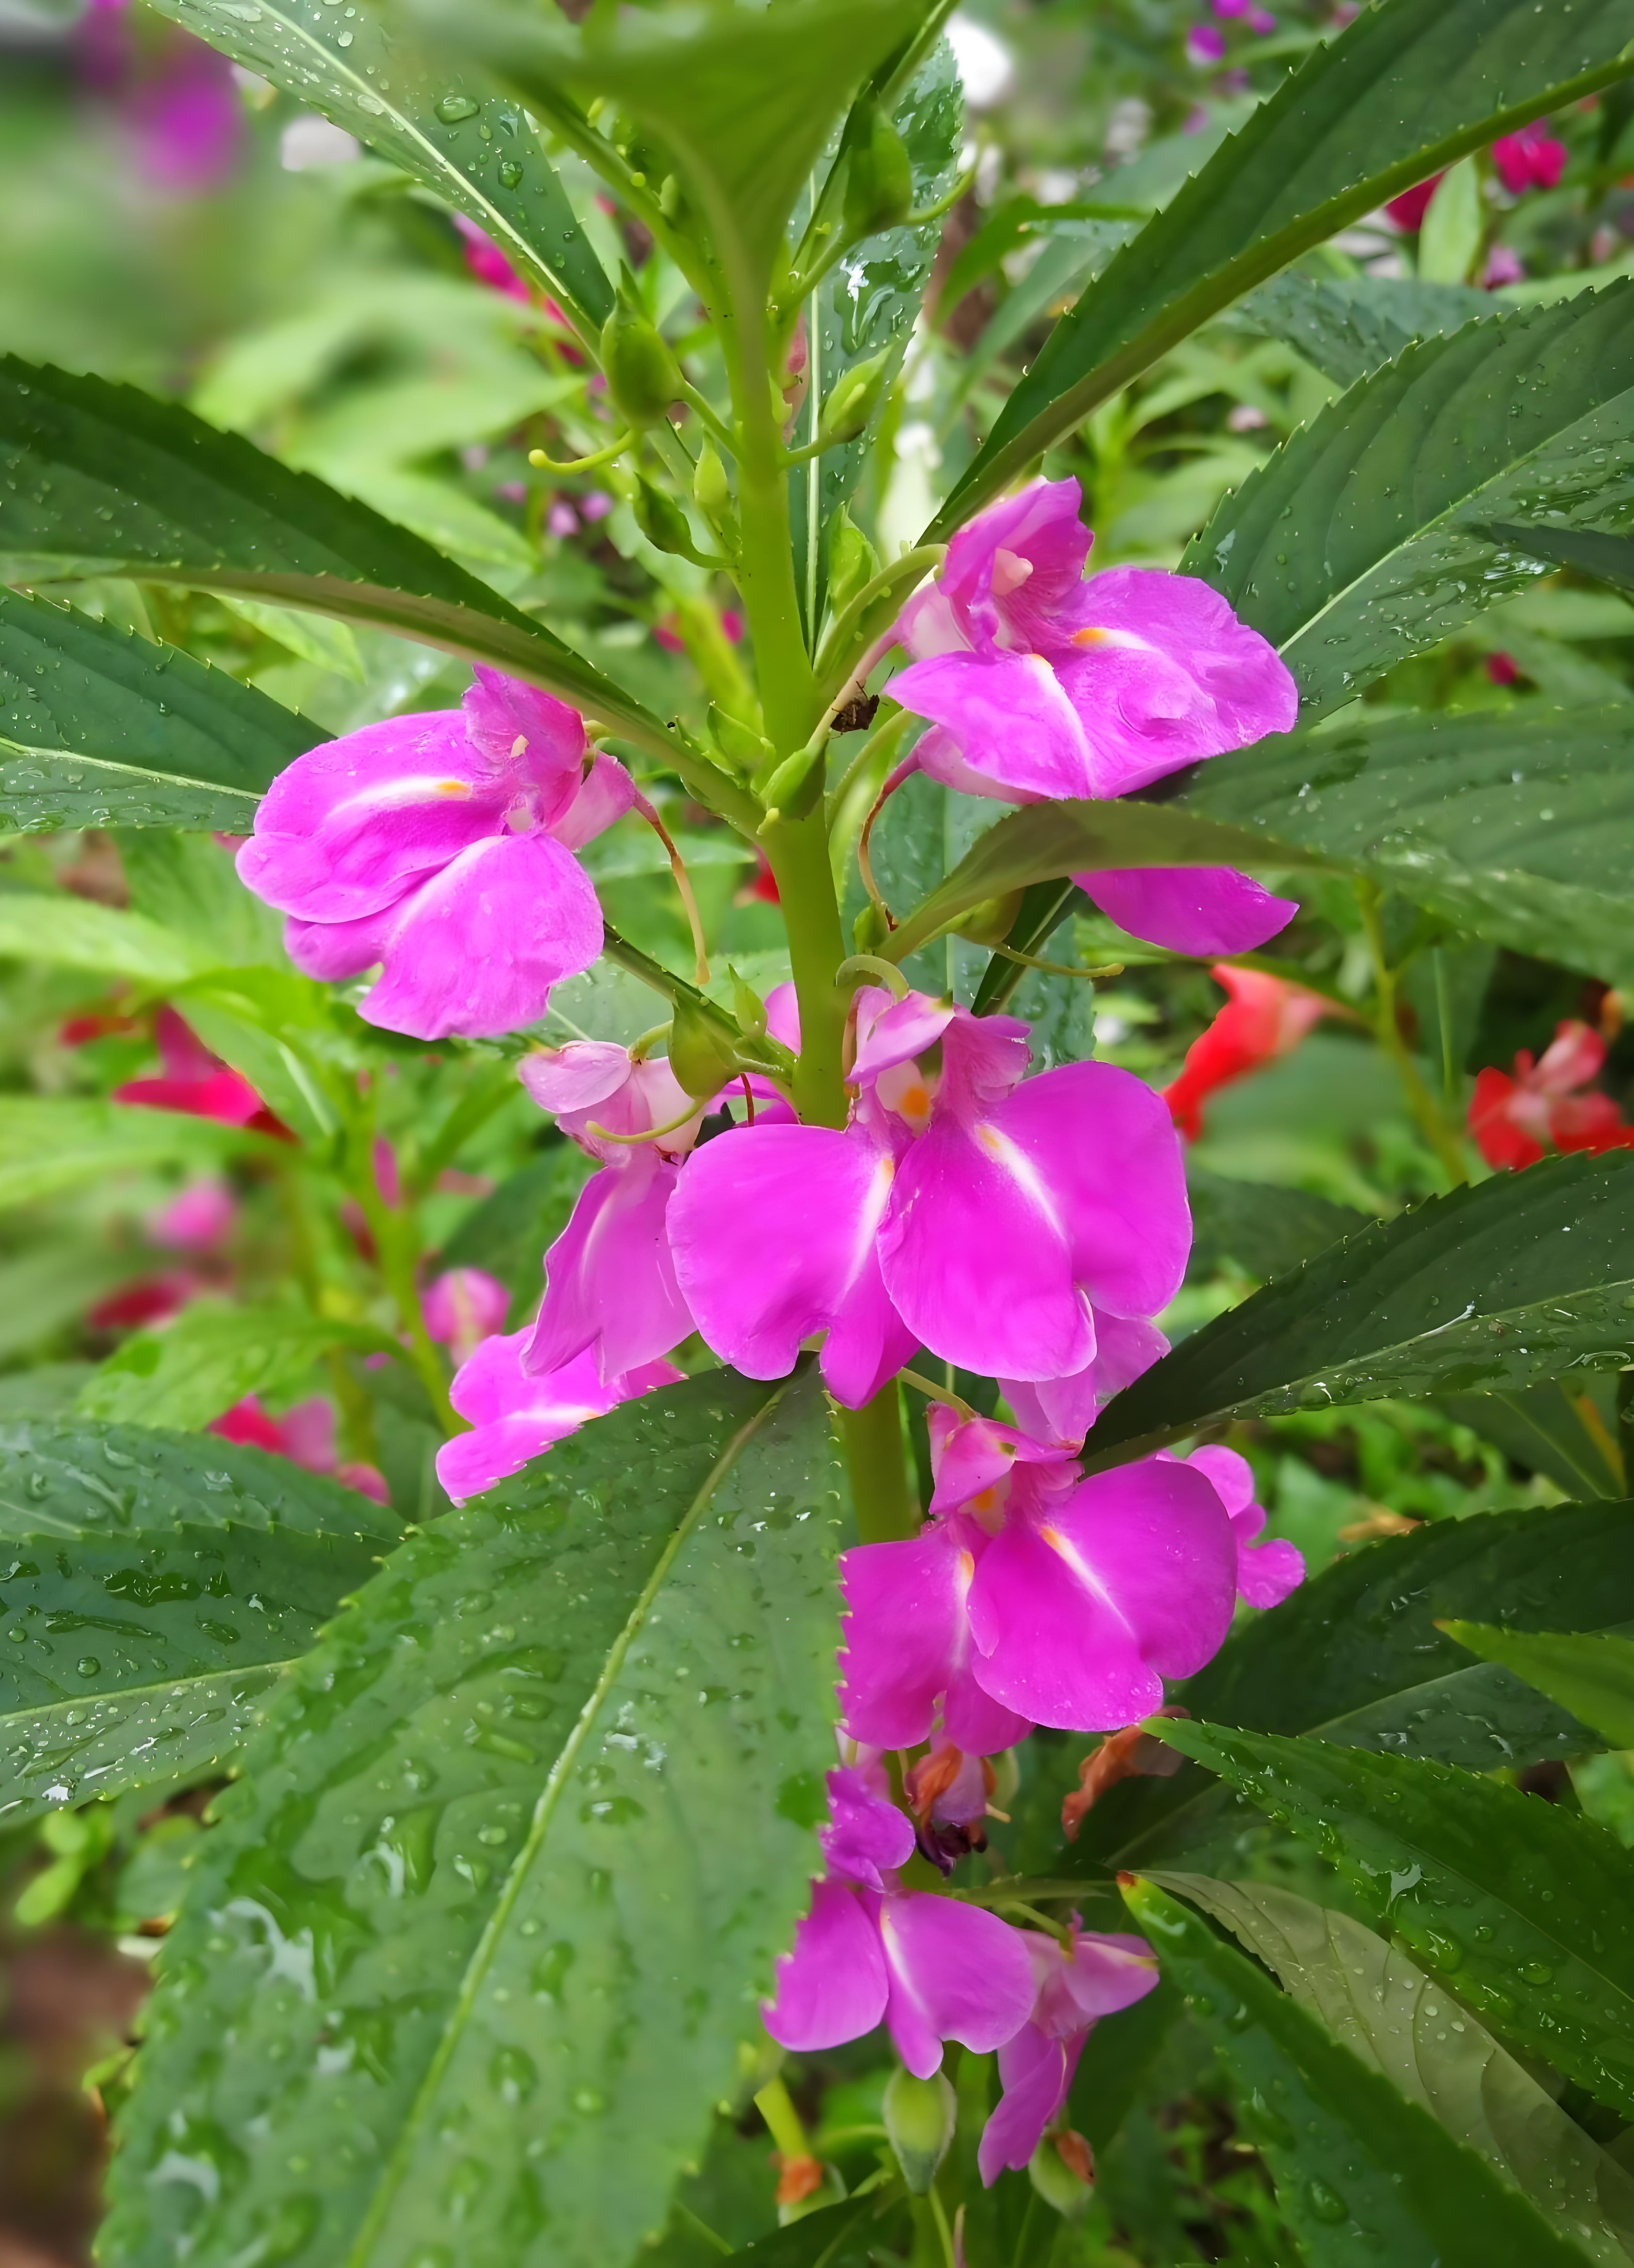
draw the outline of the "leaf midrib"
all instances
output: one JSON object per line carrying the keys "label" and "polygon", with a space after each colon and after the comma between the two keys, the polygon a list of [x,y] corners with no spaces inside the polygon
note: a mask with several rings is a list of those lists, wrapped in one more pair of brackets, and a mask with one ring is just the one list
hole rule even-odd
{"label": "leaf midrib", "polygon": [[748,1443],[779,1406],[787,1389],[786,1383],[774,1389],[724,1446],[659,1556],[553,1764],[536,1802],[530,1827],[466,1969],[447,2025],[404,2120],[396,2146],[345,2257],[346,2268],[366,2268],[368,2255],[389,2213],[447,2069],[457,2049],[514,1908],[544,1842],[573,1764],[680,1550]]}
{"label": "leaf midrib", "polygon": [[166,772],[63,747],[43,747],[0,738],[0,762],[12,757],[41,762],[68,762],[141,781],[150,781],[163,788],[195,787],[206,793],[240,799],[253,808],[260,803],[262,792],[220,784],[189,774]]}

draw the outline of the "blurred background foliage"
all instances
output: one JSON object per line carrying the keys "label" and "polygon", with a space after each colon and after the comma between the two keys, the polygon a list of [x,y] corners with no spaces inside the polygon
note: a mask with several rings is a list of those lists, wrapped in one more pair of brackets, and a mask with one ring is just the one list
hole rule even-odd
{"label": "blurred background foliage", "polygon": [[[573,455],[595,434],[595,404],[567,329],[487,244],[390,165],[139,5],[0,0],[0,346],[169,394],[424,533],[665,714],[741,706],[740,624],[707,571],[651,548],[617,486],[534,470],[529,449]],[[888,556],[959,472],[1054,313],[1335,20],[1332,0],[1259,8],[1217,0],[972,0],[952,28],[966,91],[974,184],[950,216],[921,323],[853,516]],[[105,2104],[206,1790],[69,1811],[0,1840],[0,2268],[60,2268],[89,2257]],[[204,1300],[274,1309],[294,1279],[322,1312],[395,1329],[389,1263],[368,1205],[257,1152],[224,1164],[219,1233],[179,1245],[166,1219],[196,1180],[181,1160],[85,1174],[0,1212],[0,1426],[67,1405],[100,1363]],[[1361,1216],[1386,1215],[1445,1182],[1388,1056],[1351,1008],[1372,983],[1360,915],[1346,891],[1305,881],[1302,918],[1275,943],[1277,968],[1319,990],[1333,1010],[1298,1046],[1208,1098],[1190,1155],[1199,1235],[1191,1278],[1167,1324],[1176,1337]],[[1623,1418],[1613,1387],[1439,1409],[1382,1402],[1238,1427],[1272,1521],[1316,1566],[1417,1522],[1623,1488]],[[1164,1991],[1091,2043],[1070,2111],[1101,2163],[1088,2218],[1061,2227],[1054,2258],[1121,2268],[1296,2257],[1222,2074]],[[479,1267],[504,1283],[519,1325],[586,1167],[526,1103],[502,1049],[467,1046],[449,1063],[337,1017],[325,1038],[370,1095],[373,1171],[388,1215],[412,1209],[416,1270]],[[1257,294],[1107,403],[1044,467],[1082,480],[1099,563],[1173,564],[1215,504],[1353,374]],[[1549,126],[1563,162],[1519,192],[1481,159],[1475,197],[1370,218],[1306,264],[1325,278],[1420,276],[1525,304],[1634,266],[1634,93],[1623,89]],[[61,593],[144,638],[161,635],[331,730],[459,698],[464,666],[386,636],[262,607],[105,579]],[[1423,935],[1408,968],[1398,1028],[1451,1123],[1462,1127],[1475,1072],[1545,1049],[1562,1020],[1584,1021],[1608,1044],[1599,1091],[1634,1111],[1634,1043],[1618,997],[1591,974]],[[1557,699],[1634,702],[1634,608],[1566,574],[1551,578],[1372,688],[1371,704],[1505,711]],[[0,839],[0,895],[44,895],[144,915],[220,966],[293,984],[277,936],[211,839],[97,830]],[[160,987],[113,983],[91,955],[23,954],[13,930],[0,964],[0,1097],[100,1098],[161,1068]],[[1097,1053],[1166,1086],[1225,1001],[1207,969],[1135,944],[1081,910],[1054,933],[1054,958],[1115,972],[1093,983],[1031,974],[1015,1000],[1050,1060]],[[426,1394],[401,1366],[295,1353],[262,1391],[270,1426],[319,1392],[339,1411],[339,1454],[375,1464],[405,1520],[438,1511]],[[650,784],[692,869],[712,954],[765,990],[781,977],[767,887],[745,848],[664,783]],[[855,2179],[878,2154],[880,2066],[868,2043],[806,2064],[792,2089],[818,2152]],[[650,953],[688,968],[688,934],[652,837],[621,825],[587,859],[613,919]],[[768,2137],[755,2115],[721,2128],[690,2202],[733,2243],[762,2232],[773,2213]],[[894,799],[874,842],[888,897],[938,874],[972,816],[923,779]],[[566,186],[610,266],[628,262],[649,311],[684,344],[697,316],[679,276],[562,155]],[[651,1018],[628,979],[595,971],[558,991],[549,1035],[629,1037]],[[181,996],[191,1027],[300,1133],[299,1108],[224,1008]],[[1634,1776],[1609,1756],[1542,1790],[1634,1836]],[[1304,1881],[1314,1867],[1261,1824],[1238,1835],[1231,1870]],[[913,973],[968,993],[986,955],[954,939]],[[715,2257],[683,2211],[656,2258],[680,2268]],[[998,2223],[971,2234],[972,2260],[1009,2259],[1020,2234]],[[1017,1837],[1060,1800],[1054,1783],[1017,1795]],[[965,2058],[957,2083],[972,2098],[993,2081],[980,2058]],[[1076,1757],[1029,1744],[1070,1786]],[[1380,917],[1401,945],[1411,920],[1386,902]]]}

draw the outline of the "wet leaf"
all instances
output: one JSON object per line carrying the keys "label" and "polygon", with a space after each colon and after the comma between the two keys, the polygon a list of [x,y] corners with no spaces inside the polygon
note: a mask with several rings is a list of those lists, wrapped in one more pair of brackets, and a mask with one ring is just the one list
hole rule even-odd
{"label": "wet leaf", "polygon": [[1373,1223],[1194,1333],[1110,1403],[1089,1438],[1089,1454],[1110,1462],[1228,1418],[1354,1403],[1386,1395],[1503,1391],[1585,1369],[1625,1368],[1634,1354],[1634,1160],[1623,1152],[1599,1159],[1561,1158],[1416,1204],[1388,1223]]}
{"label": "wet leaf", "polygon": [[1479,288],[1365,276],[1343,278],[1311,276],[1297,270],[1280,275],[1250,295],[1236,312],[1238,320],[1297,349],[1321,371],[1344,387],[1394,361],[1415,341],[1454,331],[1473,318],[1495,312],[1491,296]]}
{"label": "wet leaf", "polygon": [[1050,335],[927,535],[942,539],[1105,400],[1231,301],[1401,191],[1514,129],[1627,73],[1634,15],[1628,0],[1453,0],[1429,11],[1417,0],[1386,0],[1312,54],[1107,268]]}
{"label": "wet leaf", "polygon": [[380,1330],[297,1307],[235,1307],[201,1298],[160,1329],[135,1332],[93,1373],[80,1392],[76,1408],[89,1419],[185,1429],[204,1426],[248,1395],[273,1395],[301,1385],[321,1356],[339,1346],[375,1353],[396,1353],[395,1341]]}
{"label": "wet leaf", "polygon": [[1125,1887],[1125,1901],[1235,2081],[1242,2103],[1244,2131],[1272,2171],[1280,2205],[1313,2268],[1374,2257],[1400,2268],[1564,2268],[1583,2257],[1472,2150],[1452,2139],[1417,2103],[1407,2100],[1250,1961],[1155,1885],[1136,1880]]}
{"label": "wet leaf", "polygon": [[15,592],[0,591],[0,825],[27,829],[92,825],[173,826],[248,833],[259,797],[285,763],[329,736],[256,689],[171,647],[155,645],[105,623]]}
{"label": "wet leaf", "polygon": [[223,1770],[242,1742],[256,1704],[286,1665],[308,1650],[346,1594],[366,1582],[379,1561],[374,1540],[221,1523],[130,1533],[11,1535],[0,1567],[0,1827],[10,1828],[42,1811],[137,1786]]}
{"label": "wet leaf", "polygon": [[1512,2046],[1540,2058],[1627,2117],[1634,2108],[1634,1854],[1596,1822],[1484,1776],[1418,1759],[1165,1719],[1165,1737],[1320,1851],[1381,1924]]}
{"label": "wet leaf", "polygon": [[1205,1278],[1227,1262],[1263,1281],[1284,1274],[1343,1238],[1365,1227],[1368,1217],[1355,1210],[1301,1190],[1237,1181],[1191,1165],[1187,1178],[1194,1232],[1187,1271],[1192,1278]]}
{"label": "wet leaf", "polygon": [[1621,2268],[1634,2251],[1634,2179],[1576,2123],[1468,2012],[1401,1952],[1344,1913],[1329,1911],[1279,1886],[1156,1873],[1147,1879],[1204,1910],[1268,1966],[1294,1999],[1320,2019],[1330,2035],[1479,2154],[1506,2183],[1526,2196],[1592,2258]]}
{"label": "wet leaf", "polygon": [[1480,1433],[1525,1469],[1546,1475],[1570,1495],[1623,1498],[1627,1492],[1627,1478],[1619,1448],[1603,1415],[1581,1382],[1575,1392],[1566,1383],[1553,1381],[1519,1393],[1446,1396],[1440,1403],[1448,1415]]}
{"label": "wet leaf", "polygon": [[1527,587],[1540,571],[1536,556],[1495,541],[1492,524],[1546,519],[1565,530],[1594,527],[1622,514],[1634,485],[1634,280],[1549,306],[1488,317],[1411,347],[1300,430],[1219,506],[1181,563],[1219,589],[1239,615],[1275,644],[1298,681],[1303,707],[1312,715],[1350,699],[1394,663],[1439,643],[1486,607]]}
{"label": "wet leaf", "polygon": [[[306,2267],[385,2268],[429,2247],[527,2268],[610,2268],[663,2225],[675,2175],[700,2151],[715,2102],[739,2086],[738,2047],[761,2039],[757,2006],[804,1904],[817,1844],[788,1787],[813,1786],[831,1757],[839,1506],[824,1405],[810,1375],[773,1391],[718,1371],[631,1404],[562,1443],[518,1478],[409,1540],[280,1690],[160,1959],[160,1983],[116,2170],[110,2251],[132,2268],[187,2256],[202,2268],[236,2259],[297,2204],[309,2234]],[[179,2154],[211,2169],[206,2184],[181,2171]]]}
{"label": "wet leaf", "polygon": [[1463,1620],[1449,1620],[1444,1626],[1448,1636],[1484,1660],[1508,1669],[1593,1728],[1615,1749],[1634,1749],[1634,1640],[1613,1634],[1525,1633]]}

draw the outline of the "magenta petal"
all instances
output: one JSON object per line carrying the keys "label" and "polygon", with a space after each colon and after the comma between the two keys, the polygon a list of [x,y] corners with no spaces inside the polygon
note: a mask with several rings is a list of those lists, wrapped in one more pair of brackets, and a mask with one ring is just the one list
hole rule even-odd
{"label": "magenta petal", "polygon": [[892,1160],[862,1133],[778,1123],[722,1135],[693,1152],[682,1171],[669,1220],[677,1277],[704,1338],[716,1354],[751,1377],[786,1376],[809,1333],[829,1330],[823,1372],[835,1395],[855,1406],[906,1359],[912,1343],[884,1295],[875,1257],[876,1229],[891,1186]]}
{"label": "magenta petal", "polygon": [[567,1226],[545,1256],[546,1292],[523,1359],[529,1372],[559,1372],[587,1348],[596,1349],[598,1376],[610,1381],[659,1359],[688,1336],[694,1325],[676,1279],[666,1230],[666,1211],[673,1203],[678,1168],[645,1145],[628,1152],[629,1163],[606,1167],[586,1182]]}
{"label": "magenta petal", "polygon": [[1104,869],[1072,876],[1096,905],[1129,935],[1179,953],[1205,956],[1253,951],[1285,927],[1299,910],[1298,902],[1273,895],[1248,876],[1225,867],[1155,868]]}
{"label": "magenta petal", "polygon": [[590,771],[566,809],[549,829],[564,846],[574,850],[582,847],[635,806],[639,799],[633,780],[617,760],[603,751],[597,754]]}
{"label": "magenta petal", "polygon": [[631,1078],[632,1064],[628,1049],[612,1042],[572,1042],[560,1048],[543,1047],[523,1057],[517,1069],[521,1084],[540,1108],[553,1116],[589,1110],[619,1092]]}
{"label": "magenta petal", "polygon": [[1035,1994],[1032,1965],[1021,1935],[993,1914],[934,1895],[911,1893],[887,1897],[881,1905],[880,1935],[890,1979],[886,2021],[902,2060],[916,2077],[928,2078],[941,2066],[943,2041],[951,2037],[978,2053],[989,2052],[1015,2034],[1028,2019]]}
{"label": "magenta petal", "polygon": [[978,2149],[978,2167],[984,2186],[991,2187],[1003,2169],[1024,2170],[1046,2128],[1064,2103],[1082,2046],[1082,2036],[1070,2042],[1052,2036],[1031,2021],[998,2049],[998,2068],[1003,2091],[1001,2101],[985,2124]]}
{"label": "magenta petal", "polygon": [[1147,1940],[1131,1934],[1074,1931],[1071,1958],[1064,1958],[1055,1948],[1039,2000],[1039,2021],[1064,2035],[1135,2004],[1156,1988],[1159,1979],[1158,1962]]}
{"label": "magenta petal", "polygon": [[449,1035],[492,1036],[528,1025],[544,1014],[551,985],[589,967],[602,951],[603,921],[594,889],[573,858],[546,835],[495,836],[466,850],[402,903],[386,941],[381,977],[360,1004],[359,1013],[369,1022],[426,1041]]}
{"label": "magenta petal", "polygon": [[1251,1608],[1266,1609],[1278,1604],[1303,1582],[1306,1572],[1303,1557],[1293,1544],[1281,1538],[1259,1545],[1239,1543],[1238,1559],[1238,1587],[1239,1595]]}
{"label": "magenta petal", "polygon": [[980,1559],[968,1601],[979,1683],[998,1700],[1041,1723],[1071,1730],[1110,1730],[1135,1723],[1163,1703],[1162,1678],[1189,1675],[1212,1656],[1229,1630],[1236,1587],[1237,1550],[1229,1520],[1210,1484],[1175,1460],[1155,1458],[1090,1477],[1034,1519],[1011,1520]]}
{"label": "magenta petal", "polygon": [[469,744],[490,777],[528,797],[535,822],[553,828],[580,793],[586,740],[583,720],[578,712],[551,695],[478,664],[473,682],[462,699],[462,718]]}
{"label": "magenta petal", "polygon": [[843,1723],[853,1739],[879,1748],[905,1749],[929,1738],[938,1702],[969,1646],[965,1603],[975,1570],[975,1558],[954,1528],[935,1522],[915,1539],[864,1544],[842,1553],[839,1563],[847,1613],[842,1626],[840,1706]]}
{"label": "magenta petal", "polygon": [[830,1874],[867,1889],[884,1890],[884,1874],[906,1864],[913,1853],[916,1839],[913,1822],[870,1784],[870,1776],[857,1766],[830,1771],[826,1781],[831,1822],[821,1836],[822,1846]]}
{"label": "magenta petal", "polygon": [[396,903],[383,912],[345,922],[305,922],[292,916],[285,924],[285,946],[292,962],[304,975],[323,982],[345,981],[381,963],[399,906]]}
{"label": "magenta petal", "polygon": [[1081,799],[1094,792],[1092,760],[1083,724],[1049,663],[1031,653],[949,653],[913,664],[891,681],[891,696],[906,710],[944,729],[965,762],[1023,801],[1042,799]]}
{"label": "magenta petal", "polygon": [[885,2013],[888,1986],[886,1967],[872,1907],[878,1903],[839,1882],[818,1881],[813,1884],[811,1907],[799,1926],[793,1951],[777,1962],[775,1998],[762,2008],[763,2021],[773,2039],[793,2052],[815,2051],[845,2043],[873,2029]]}
{"label": "magenta petal", "polygon": [[851,1077],[857,1085],[869,1082],[885,1071],[926,1052],[943,1036],[957,1013],[953,1006],[913,991],[897,1000],[884,989],[863,986],[855,998],[857,1043]]}
{"label": "magenta petal", "polygon": [[1156,1325],[1095,1310],[1091,1313],[1097,1349],[1092,1359],[1082,1370],[1054,1381],[1031,1381],[1001,1379],[998,1383],[1022,1431],[1036,1441],[1067,1447],[1079,1445],[1105,1403],[1167,1351],[1169,1342]]}

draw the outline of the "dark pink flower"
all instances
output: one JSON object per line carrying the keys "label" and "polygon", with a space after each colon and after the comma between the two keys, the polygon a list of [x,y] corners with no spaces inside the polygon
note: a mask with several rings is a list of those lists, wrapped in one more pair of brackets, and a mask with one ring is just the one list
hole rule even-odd
{"label": "dark pink flower", "polygon": [[455,211],[450,216],[461,236],[466,267],[472,277],[487,287],[526,304],[530,298],[529,285],[501,249],[476,222]]}
{"label": "dark pink flower", "polygon": [[231,1187],[217,1176],[196,1179],[148,1218],[144,1229],[150,1242],[172,1249],[192,1252],[204,1251],[222,1241],[232,1227],[240,1207]]}
{"label": "dark pink flower", "polygon": [[443,1272],[428,1284],[422,1296],[422,1312],[428,1335],[434,1341],[448,1345],[455,1363],[464,1363],[474,1354],[481,1343],[500,1329],[510,1307],[510,1294],[506,1286],[483,1270],[465,1266]]}
{"label": "dark pink flower", "polygon": [[1512,135],[1501,137],[1492,144],[1492,158],[1505,189],[1517,196],[1534,188],[1552,188],[1558,185],[1569,156],[1565,145],[1549,134],[1546,122],[1534,120]]}
{"label": "dark pink flower", "polygon": [[1246,1457],[1218,1444],[1200,1448],[1181,1460],[1190,1470],[1202,1474],[1213,1487],[1231,1520],[1237,1555],[1236,1581],[1238,1598],[1254,1609],[1267,1609],[1281,1602],[1305,1580],[1305,1569],[1302,1555],[1292,1543],[1276,1538],[1261,1544],[1256,1542],[1268,1520],[1265,1511],[1254,1501],[1253,1475]]}
{"label": "dark pink flower", "polygon": [[1040,1932],[1018,1932],[1032,1962],[1037,1994],[1031,2018],[997,2051],[1002,2099],[986,2124],[979,2147],[978,2165],[984,2185],[990,2187],[1003,2169],[1025,2168],[1039,2141],[1063,2108],[1085,2041],[1098,2019],[1131,2007],[1157,1985],[1158,1962],[1145,1940],[1135,1936],[1082,1932],[1074,1915],[1070,1948]]}
{"label": "dark pink flower", "polygon": [[280,774],[257,811],[255,835],[239,853],[238,872],[250,888],[287,914],[286,947],[307,975],[336,981],[381,968],[359,1011],[368,1021],[423,1039],[492,1035],[532,1022],[544,1012],[552,984],[588,967],[601,951],[603,927],[594,889],[573,854],[639,801],[628,773],[604,752],[588,759],[582,718],[552,697],[480,666],[460,710],[385,719],[310,751]]}
{"label": "dark pink flower", "polygon": [[1197,68],[1202,69],[1213,67],[1223,59],[1225,50],[1224,37],[1215,26],[1204,23],[1194,26],[1187,33],[1186,45],[1188,60]]}
{"label": "dark pink flower", "polygon": [[669,1219],[677,1280],[705,1340],[722,1359],[757,1378],[787,1375],[807,1336],[824,1330],[823,1375],[839,1401],[859,1407],[922,1344],[947,1361],[1003,1380],[1055,1381],[1083,1373],[1097,1355],[1097,1315],[1146,1319],[1167,1304],[1179,1284],[1191,1235],[1179,1147],[1158,1097],[1135,1077],[1103,1064],[1074,1064],[1025,1080],[1027,1027],[1011,1017],[983,1018],[914,993],[898,1002],[872,987],[857,994],[856,1100],[846,1130],[773,1123],[736,1130],[697,1150],[682,1171]]}
{"label": "dark pink flower", "polygon": [[128,1082],[115,1090],[113,1100],[128,1104],[174,1110],[235,1126],[260,1125],[265,1130],[285,1131],[267,1110],[260,1096],[241,1075],[227,1067],[203,1045],[174,1010],[166,1005],[159,1010],[155,1035],[163,1069],[161,1076]]}
{"label": "dark pink flower", "polygon": [[456,1505],[484,1492],[592,1418],[604,1415],[619,1403],[682,1379],[683,1373],[666,1361],[654,1361],[605,1382],[599,1378],[594,1352],[588,1349],[562,1368],[540,1376],[524,1370],[522,1359],[530,1333],[526,1329],[489,1337],[466,1359],[454,1381],[449,1395],[455,1411],[470,1421],[471,1430],[456,1435],[440,1447],[436,1460],[439,1481]]}
{"label": "dark pink flower", "polygon": [[313,1396],[275,1418],[254,1395],[247,1396],[211,1423],[207,1430],[230,1441],[259,1447],[315,1472],[329,1475],[382,1505],[389,1503],[389,1491],[384,1477],[374,1466],[360,1462],[336,1462],[335,1410],[323,1396]]}
{"label": "dark pink flower", "polygon": [[1405,232],[1413,233],[1421,228],[1429,206],[1444,174],[1438,173],[1386,202],[1385,211]]}
{"label": "dark pink flower", "polygon": [[1489,253],[1481,279],[1482,287],[1490,291],[1524,280],[1526,272],[1523,261],[1511,247],[1501,244],[1493,247]]}
{"label": "dark pink flower", "polygon": [[[1273,649],[1200,579],[1156,570],[1116,567],[1085,579],[1083,571],[1093,538],[1079,519],[1079,482],[1041,481],[987,509],[953,538],[938,579],[907,602],[893,633],[912,660],[891,682],[891,696],[931,725],[887,789],[917,769],[962,792],[1020,804],[1054,799],[1104,799],[1128,793],[1193,762],[1292,727],[1298,709],[1295,681]],[[1198,954],[1248,951],[1283,927],[1298,908],[1230,868],[1088,871],[1073,878],[1121,928],[1173,950]]]}

